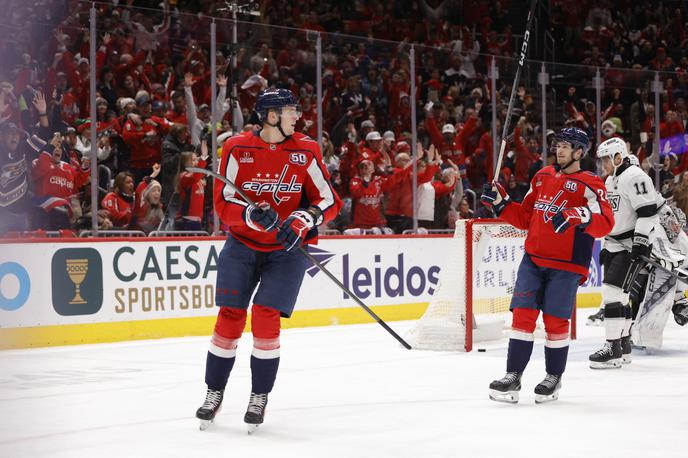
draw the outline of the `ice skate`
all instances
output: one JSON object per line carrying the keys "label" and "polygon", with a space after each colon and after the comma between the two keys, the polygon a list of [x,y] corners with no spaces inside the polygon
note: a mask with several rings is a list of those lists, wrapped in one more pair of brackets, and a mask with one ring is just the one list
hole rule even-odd
{"label": "ice skate", "polygon": [[518,403],[519,397],[519,392],[521,388],[521,373],[515,372],[507,372],[503,378],[490,383],[490,392],[489,397],[492,401],[511,403]]}
{"label": "ice skate", "polygon": [[558,398],[558,393],[562,385],[561,382],[562,375],[557,375],[547,374],[544,380],[537,385],[534,390],[535,394],[535,403],[539,404],[557,400]]}
{"label": "ice skate", "polygon": [[245,415],[244,420],[248,428],[248,433],[251,434],[264,422],[265,411],[268,400],[268,393],[261,394],[251,393],[249,404]]}
{"label": "ice skate", "polygon": [[214,390],[208,389],[204,403],[196,412],[196,416],[200,421],[200,430],[205,430],[208,428],[209,424],[213,422],[216,415],[220,412],[223,398],[224,390]]}
{"label": "ice skate", "polygon": [[632,361],[632,344],[630,335],[622,338],[621,337],[622,360],[622,364],[630,364]]}
{"label": "ice skate", "polygon": [[586,323],[586,325],[593,326],[602,326],[604,323],[604,309],[600,308],[595,314],[588,316]]}
{"label": "ice skate", "polygon": [[590,367],[594,369],[599,369],[620,368],[622,364],[622,352],[620,339],[610,341],[606,341],[603,347],[589,356],[590,363]]}

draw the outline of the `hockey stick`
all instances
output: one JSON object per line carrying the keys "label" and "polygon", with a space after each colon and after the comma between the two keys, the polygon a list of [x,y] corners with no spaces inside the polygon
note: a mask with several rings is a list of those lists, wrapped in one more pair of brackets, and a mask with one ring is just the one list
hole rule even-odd
{"label": "hockey stick", "polygon": [[[299,251],[315,266],[326,275],[343,291],[348,295],[376,321],[381,326],[389,333],[403,346],[407,349],[412,349],[411,345],[409,344],[383,321],[380,317],[367,306],[338,279],[315,258],[304,247],[300,246]],[[193,167],[187,167],[187,171],[194,173],[202,173],[221,181],[229,186],[250,205],[255,205],[252,199],[247,196],[246,194],[227,178],[214,172],[204,169]]]}
{"label": "hockey stick", "polygon": [[495,181],[498,181],[499,174],[501,167],[509,133],[510,124],[510,120],[521,75],[527,51],[531,27],[535,13],[535,9],[537,0],[531,0],[530,9],[528,15],[526,28],[524,34],[523,41],[518,62],[518,66],[515,75],[503,129],[501,140],[500,151],[498,156],[494,175],[493,176]]}
{"label": "hockey stick", "polygon": [[651,259],[645,256],[639,256],[642,260],[656,268],[663,270],[679,281],[688,284],[688,271],[678,268],[674,270],[670,269]]}

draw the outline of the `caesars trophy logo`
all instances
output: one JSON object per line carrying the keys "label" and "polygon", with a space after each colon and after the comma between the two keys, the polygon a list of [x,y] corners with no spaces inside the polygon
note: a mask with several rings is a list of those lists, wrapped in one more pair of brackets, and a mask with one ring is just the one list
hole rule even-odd
{"label": "caesars trophy logo", "polygon": [[80,290],[80,285],[85,279],[88,270],[89,260],[87,259],[66,259],[66,268],[68,276],[75,283],[75,294],[73,298],[68,304],[86,304],[87,302],[81,297]]}
{"label": "caesars trophy logo", "polygon": [[95,314],[102,307],[103,297],[102,260],[99,253],[94,248],[65,248],[57,251],[52,260],[52,290],[53,306],[58,314],[66,316]]}

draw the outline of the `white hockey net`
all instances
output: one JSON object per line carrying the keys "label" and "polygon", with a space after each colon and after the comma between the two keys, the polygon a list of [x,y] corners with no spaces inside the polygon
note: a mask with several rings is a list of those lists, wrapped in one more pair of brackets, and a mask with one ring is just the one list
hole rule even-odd
{"label": "white hockey net", "polygon": [[[503,222],[491,220],[457,220],[454,238],[448,240],[447,256],[440,274],[439,284],[425,313],[411,331],[412,346],[417,349],[442,350],[471,350],[473,341],[501,339],[505,323],[503,313],[508,312],[518,267],[523,255],[526,232]],[[469,321],[474,325],[466,329],[466,316],[473,317]]]}

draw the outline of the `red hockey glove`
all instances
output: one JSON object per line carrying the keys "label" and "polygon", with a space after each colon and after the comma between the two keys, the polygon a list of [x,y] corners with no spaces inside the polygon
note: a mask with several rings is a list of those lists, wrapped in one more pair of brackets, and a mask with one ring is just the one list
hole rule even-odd
{"label": "red hockey glove", "polygon": [[491,184],[485,183],[483,187],[483,193],[480,199],[483,204],[494,209],[496,215],[498,216],[511,201],[510,197],[506,191],[500,183],[495,181]]}
{"label": "red hockey glove", "polygon": [[572,207],[561,210],[551,218],[555,233],[563,233],[571,227],[578,226],[582,228],[586,227],[591,222],[591,212],[588,207],[580,206],[582,207]]}
{"label": "red hockey glove", "polygon": [[278,226],[278,215],[275,210],[272,209],[267,202],[259,202],[261,203],[248,205],[243,211],[242,216],[247,226],[257,231],[268,232],[275,230]]}
{"label": "red hockey glove", "polygon": [[282,224],[278,230],[277,239],[284,247],[286,251],[291,251],[301,246],[308,232],[315,227],[320,217],[319,211],[313,207],[308,210],[299,209],[294,211],[290,215]]}

